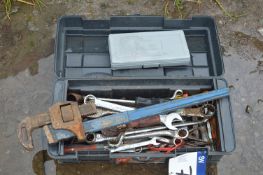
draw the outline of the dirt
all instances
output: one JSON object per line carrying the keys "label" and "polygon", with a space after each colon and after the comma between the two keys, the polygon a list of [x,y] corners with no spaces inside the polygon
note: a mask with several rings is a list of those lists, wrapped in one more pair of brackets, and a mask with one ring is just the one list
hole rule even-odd
{"label": "dirt", "polygon": [[[58,7],[56,6],[51,6],[44,9],[34,8],[27,6],[19,6],[18,14],[11,15],[11,21],[4,17],[0,21],[0,34],[1,32],[0,41],[0,78],[4,78],[11,75],[14,75],[29,67],[32,74],[36,74],[38,69],[38,61],[40,58],[48,56],[54,52],[54,39],[52,35],[54,32],[54,25],[58,17],[63,14],[63,6]],[[61,10],[56,10],[59,8]]]}
{"label": "dirt", "polygon": [[[181,13],[174,7],[173,0],[113,0],[109,1],[99,0],[70,0],[66,1],[58,0],[45,0],[46,6],[41,8],[15,4],[17,8],[11,16],[11,20],[6,19],[3,10],[0,10],[0,52],[0,78],[9,77],[0,81],[0,100],[2,108],[0,112],[1,149],[0,174],[33,174],[31,163],[35,172],[40,175],[44,171],[43,161],[48,157],[42,152],[25,153],[18,144],[14,127],[25,116],[45,111],[52,101],[53,56],[46,59],[40,59],[54,53],[55,24],[61,15],[82,15],[89,19],[107,19],[112,15],[130,15],[134,14],[151,15],[163,15],[167,18],[181,18]],[[262,133],[262,103],[257,102],[263,99],[262,93],[263,51],[263,36],[256,30],[263,25],[263,4],[261,0],[256,0],[252,2],[248,0],[223,0],[219,1],[227,11],[235,17],[230,17],[223,13],[216,0],[202,1],[192,0],[194,1],[182,1],[182,18],[189,18],[195,15],[209,15],[215,18],[218,28],[218,33],[222,49],[226,73],[222,76],[228,80],[231,90],[231,97],[236,133],[237,148],[233,154],[224,157],[218,165],[220,174],[252,174],[261,174],[263,161],[262,142],[263,138]],[[94,163],[92,164],[82,164],[50,166],[46,171],[59,174],[100,174],[156,174],[167,173],[167,165],[121,165]],[[247,105],[251,106],[253,110],[248,115],[245,111]]]}
{"label": "dirt", "polygon": [[234,31],[232,36],[235,38],[234,41],[241,46],[247,45],[251,45],[251,44],[260,51],[263,52],[263,41],[262,41],[257,38],[246,34],[238,31]]}

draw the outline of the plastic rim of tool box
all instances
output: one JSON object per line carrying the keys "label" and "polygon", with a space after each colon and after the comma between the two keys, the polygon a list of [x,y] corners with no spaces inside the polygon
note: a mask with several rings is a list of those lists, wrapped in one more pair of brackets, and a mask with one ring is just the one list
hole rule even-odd
{"label": "plastic rim of tool box", "polygon": [[[66,94],[71,82],[91,81],[101,82],[112,79],[123,80],[142,79],[160,81],[167,79],[176,80],[186,80],[191,78],[197,82],[199,81],[212,80],[211,86],[215,88],[227,87],[226,81],[220,77],[224,72],[224,68],[220,52],[216,27],[214,21],[211,17],[193,17],[192,19],[180,20],[167,20],[162,17],[150,16],[135,16],[113,17],[109,20],[85,20],[78,16],[67,16],[60,19],[58,23],[55,52],[55,70],[57,77],[57,81],[54,88],[54,102],[66,100]],[[108,52],[107,47],[107,35],[110,33],[119,33],[145,31],[155,31],[176,30],[179,29],[184,30],[189,48],[191,53],[191,65],[188,67],[162,67],[151,69],[145,69],[113,71],[110,69]],[[227,149],[220,152],[209,152],[209,161],[218,161],[224,155],[229,153],[235,149],[235,142],[230,100],[225,98],[226,103],[223,103],[224,109],[220,108],[219,113],[226,117],[221,117],[224,122],[224,129],[230,133],[224,134],[223,142],[227,144]],[[123,154],[109,154],[106,152],[99,152],[98,154],[88,153],[85,155],[73,154],[75,155],[59,155],[62,142],[58,144],[48,145],[48,153],[53,158],[65,162],[70,162],[78,160],[108,160],[129,155]],[[133,156],[147,157],[147,155],[138,154]],[[179,88],[180,84],[173,85]],[[160,154],[156,157],[165,156]],[[219,87],[217,82],[221,82]],[[223,119],[227,118],[227,122]],[[44,145],[46,143],[44,138]]]}

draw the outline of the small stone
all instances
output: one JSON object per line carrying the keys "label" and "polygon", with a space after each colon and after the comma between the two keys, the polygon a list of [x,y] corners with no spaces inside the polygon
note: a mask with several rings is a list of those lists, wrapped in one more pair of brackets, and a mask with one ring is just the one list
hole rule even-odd
{"label": "small stone", "polygon": [[231,89],[235,89],[234,85],[229,85],[230,90]]}
{"label": "small stone", "polygon": [[261,104],[263,101],[263,99],[258,99],[257,102],[259,104]]}
{"label": "small stone", "polygon": [[34,22],[29,21],[27,27],[29,31],[33,31],[34,32],[39,31],[39,28],[36,27],[33,23]]}
{"label": "small stone", "polygon": [[263,27],[258,28],[257,30],[261,35],[262,37],[263,35]]}
{"label": "small stone", "polygon": [[25,114],[29,114],[30,109],[27,107],[26,108],[22,108],[22,109],[24,113]]}
{"label": "small stone", "polygon": [[260,136],[260,133],[259,132],[255,132],[254,135],[256,138]]}
{"label": "small stone", "polygon": [[11,11],[11,13],[17,13],[19,9],[19,6],[14,6]]}
{"label": "small stone", "polygon": [[245,110],[247,114],[248,113],[249,114],[253,112],[251,111],[253,111],[251,106],[249,105],[247,105]]}
{"label": "small stone", "polygon": [[33,10],[32,13],[34,16],[38,16],[39,14],[38,10]]}
{"label": "small stone", "polygon": [[233,167],[232,166],[231,171],[235,172],[237,170],[235,169],[237,168]]}
{"label": "small stone", "polygon": [[6,154],[10,154],[10,150],[8,150],[4,153]]}
{"label": "small stone", "polygon": [[3,133],[4,137],[8,138],[13,135],[15,134],[16,130],[14,125],[16,124],[13,122],[7,122],[6,124],[7,126]]}

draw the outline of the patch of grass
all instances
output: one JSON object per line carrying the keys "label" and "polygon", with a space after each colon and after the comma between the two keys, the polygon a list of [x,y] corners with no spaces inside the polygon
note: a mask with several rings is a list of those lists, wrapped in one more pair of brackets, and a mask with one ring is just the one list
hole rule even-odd
{"label": "patch of grass", "polygon": [[237,15],[233,14],[226,10],[221,1],[222,0],[213,0],[218,6],[222,12],[223,12],[225,16],[230,17],[232,19],[236,19],[245,15],[247,14],[245,14]]}
{"label": "patch of grass", "polygon": [[135,4],[135,1],[133,0],[127,0],[127,2],[130,6],[131,5]]}
{"label": "patch of grass", "polygon": [[175,10],[178,13],[179,17],[179,18],[183,18],[184,16],[183,12],[184,8],[184,4],[186,1],[188,2],[192,2],[198,4],[199,6],[202,2],[201,0],[165,0],[164,3],[164,14],[165,16],[169,16],[170,12],[169,9],[171,2],[173,5],[174,12]]}
{"label": "patch of grass", "polygon": [[12,6],[12,2],[13,4],[12,0],[3,0],[3,2],[2,2],[5,8],[5,12],[7,17],[10,19],[10,14]]}
{"label": "patch of grass", "polygon": [[[9,20],[10,18],[10,16],[12,12],[12,5],[13,5],[15,0],[2,0],[2,2],[4,6],[6,15]],[[35,6],[36,5],[40,7],[43,6],[45,6],[44,2],[42,1],[44,0],[16,0],[16,2],[23,3],[23,4]]]}
{"label": "patch of grass", "polygon": [[108,4],[104,2],[100,4],[100,8],[103,9],[105,9],[109,7],[109,4]]}
{"label": "patch of grass", "polygon": [[37,5],[40,7],[43,6],[45,6],[44,2],[42,1],[44,0],[16,0],[17,2],[24,3],[25,4],[34,6]]}
{"label": "patch of grass", "polygon": [[[169,11],[170,3],[174,2],[173,3],[174,12],[175,10],[178,13],[179,17],[179,18],[183,18],[184,7],[184,3],[186,2],[190,2],[198,4],[199,6],[203,3],[205,3],[205,1],[199,0],[165,0],[164,3],[164,12],[165,16],[169,16],[170,12]],[[232,13],[227,10],[226,9],[222,3],[221,0],[211,0],[211,2],[214,2],[219,8],[223,13],[226,16],[232,19],[236,19],[242,16],[247,15],[245,14],[237,15]]]}
{"label": "patch of grass", "polygon": [[231,18],[234,18],[234,15],[227,11],[223,5],[222,4],[220,0],[213,0],[218,6],[220,9],[224,14],[225,15]]}
{"label": "patch of grass", "polygon": [[165,1],[164,10],[164,14],[165,16],[169,16],[169,12],[168,8],[169,6],[169,1],[167,1],[166,3]]}
{"label": "patch of grass", "polygon": [[183,12],[182,14],[183,6],[182,0],[174,0],[174,5],[176,8],[180,16],[178,17],[183,18]]}
{"label": "patch of grass", "polygon": [[39,72],[38,71],[39,66],[37,61],[35,62],[33,62],[29,67],[29,71],[31,75],[35,75]]}

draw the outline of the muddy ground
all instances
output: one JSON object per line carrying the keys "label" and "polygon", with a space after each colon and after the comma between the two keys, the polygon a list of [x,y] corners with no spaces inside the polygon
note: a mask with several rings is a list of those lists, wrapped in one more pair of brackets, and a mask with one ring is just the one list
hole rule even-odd
{"label": "muddy ground", "polygon": [[[216,0],[204,0],[200,3],[184,0],[182,14],[174,7],[172,1],[150,0],[122,0],[118,1],[88,0],[70,0],[66,1],[58,0],[45,0],[46,6],[41,8],[18,4],[13,5],[11,20],[6,19],[2,6],[0,12],[0,120],[0,174],[6,175],[21,174],[34,174],[34,170],[41,175],[43,168],[40,162],[43,157],[42,152],[35,154],[42,149],[41,141],[34,142],[37,148],[33,153],[25,152],[18,143],[15,126],[26,116],[45,111],[52,102],[52,93],[54,77],[53,68],[55,25],[59,17],[63,15],[82,15],[90,19],[106,19],[113,15],[129,15],[133,14],[152,15],[164,15],[168,18],[189,18],[195,15],[209,15],[214,17],[218,25],[218,32],[221,43],[225,68],[224,78],[228,81],[231,88],[231,99],[235,124],[236,142],[237,147],[233,154],[223,158],[218,165],[219,174],[262,174],[263,164],[263,122],[262,117],[263,109],[262,96],[263,88],[262,75],[263,67],[263,35],[258,30],[263,27],[263,2],[259,0],[221,0],[222,4],[234,17],[230,17],[222,12]],[[63,166],[57,166],[57,174],[157,174],[166,173],[166,165],[128,165],[120,166],[97,163],[85,165]],[[48,162],[47,174],[55,174],[56,169],[52,162]],[[246,113],[246,105],[252,106],[251,113]],[[37,138],[40,134],[36,132],[33,136]]]}

